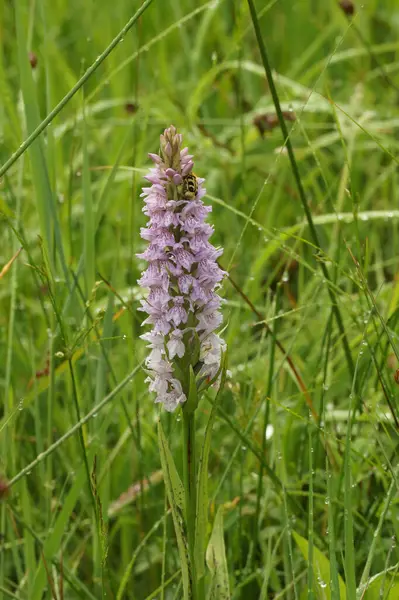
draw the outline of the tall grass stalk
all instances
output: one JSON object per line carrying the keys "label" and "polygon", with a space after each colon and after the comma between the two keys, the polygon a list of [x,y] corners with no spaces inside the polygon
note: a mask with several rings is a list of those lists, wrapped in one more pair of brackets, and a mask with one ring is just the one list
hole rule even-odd
{"label": "tall grass stalk", "polygon": [[[321,250],[321,246],[318,234],[313,222],[312,214],[306,197],[287,126],[282,112],[279,98],[275,84],[273,75],[265,45],[261,32],[256,11],[253,0],[248,0],[252,20],[258,45],[270,90],[284,140],[284,144],[287,150],[292,170],[298,192],[305,214],[314,245]],[[343,321],[340,310],[337,304],[337,298],[332,287],[328,284],[328,291],[330,298],[332,307],[340,333],[350,375],[353,377],[355,369],[351,351],[345,330]],[[319,264],[324,277],[329,284],[331,280],[330,275],[325,263],[322,259]]]}
{"label": "tall grass stalk", "polygon": [[195,527],[197,511],[197,491],[196,444],[195,411],[189,413],[183,409],[183,435],[182,439],[183,459],[183,480],[185,492],[185,511],[187,530],[187,536],[192,578],[192,586],[193,600],[204,600],[198,596],[198,585],[196,564],[195,541]]}

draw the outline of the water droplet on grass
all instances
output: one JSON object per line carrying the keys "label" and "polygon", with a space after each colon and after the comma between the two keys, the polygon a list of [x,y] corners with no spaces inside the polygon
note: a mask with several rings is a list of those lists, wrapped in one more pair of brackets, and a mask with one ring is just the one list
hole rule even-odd
{"label": "water droplet on grass", "polygon": [[266,440],[270,440],[274,433],[274,426],[270,424],[268,424],[266,428],[265,435]]}
{"label": "water droplet on grass", "polygon": [[317,581],[318,581],[319,586],[324,589],[325,588],[327,587],[327,583],[319,577],[318,577]]}

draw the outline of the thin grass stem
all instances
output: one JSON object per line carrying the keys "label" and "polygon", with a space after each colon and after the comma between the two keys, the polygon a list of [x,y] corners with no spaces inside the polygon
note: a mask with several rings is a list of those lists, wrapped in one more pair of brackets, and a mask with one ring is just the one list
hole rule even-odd
{"label": "thin grass stem", "polygon": [[196,497],[197,499],[196,485],[196,459],[195,436],[195,411],[189,413],[183,409],[183,478],[185,491],[185,495],[187,534],[191,567],[193,600],[203,600],[198,597],[198,584],[196,574],[195,545]]}
{"label": "thin grass stem", "polygon": [[[276,319],[273,323],[273,335],[270,342],[270,353],[268,379],[265,401],[264,415],[262,431],[262,448],[261,453],[264,458],[266,455],[266,449],[267,439],[266,434],[270,416],[270,398],[273,388],[275,364],[276,343],[277,335],[278,320]],[[254,523],[254,528],[253,543],[254,547],[258,534],[260,525],[259,521],[261,505],[261,501],[263,494],[263,479],[264,471],[263,464],[261,461],[259,464],[258,482],[256,502],[256,507]],[[277,315],[279,310],[279,303],[281,287],[278,285],[276,297],[274,314]]]}

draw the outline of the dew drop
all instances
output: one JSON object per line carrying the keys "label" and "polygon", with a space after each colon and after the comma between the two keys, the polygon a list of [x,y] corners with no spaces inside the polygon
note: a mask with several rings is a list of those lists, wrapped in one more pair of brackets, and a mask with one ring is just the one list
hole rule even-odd
{"label": "dew drop", "polygon": [[271,439],[274,433],[274,426],[270,424],[268,424],[266,428],[265,434],[266,440],[267,440]]}

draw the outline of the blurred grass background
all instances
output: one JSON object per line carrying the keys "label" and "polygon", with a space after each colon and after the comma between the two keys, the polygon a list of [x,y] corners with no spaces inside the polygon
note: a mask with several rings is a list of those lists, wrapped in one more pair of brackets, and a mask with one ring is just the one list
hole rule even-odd
{"label": "blurred grass background", "polygon": [[[195,156],[195,173],[205,178],[215,231],[213,243],[225,247],[222,264],[232,278],[223,285],[231,377],[222,395],[222,408],[215,426],[210,461],[211,515],[224,503],[226,552],[233,598],[338,599],[398,599],[397,393],[398,247],[399,6],[395,0],[356,2],[352,19],[349,2],[318,2],[278,0],[255,3],[306,196],[321,245],[313,244],[286,153],[245,1],[154,0],[121,42],[47,128],[0,180],[0,284],[0,473],[5,480],[16,480],[0,509],[0,597],[39,600],[43,598],[81,598],[172,599],[181,597],[179,563],[171,519],[167,515],[156,434],[158,411],[146,389],[141,363],[145,355],[136,281],[143,266],[134,255],[143,248],[138,229],[145,223],[139,194],[149,162],[146,153],[158,151],[159,134],[173,122]],[[7,0],[0,5],[0,164],[4,163],[74,85],[140,7],[138,1]],[[45,455],[31,470],[25,469],[109,394],[109,401],[83,427]],[[348,366],[328,293],[328,285],[336,294],[355,368]],[[181,424],[179,414],[161,415],[173,450],[179,452]],[[210,405],[206,399],[200,408],[199,441]],[[322,261],[328,266],[332,283],[326,282],[319,267]],[[129,381],[117,395],[114,389],[131,374]]]}

